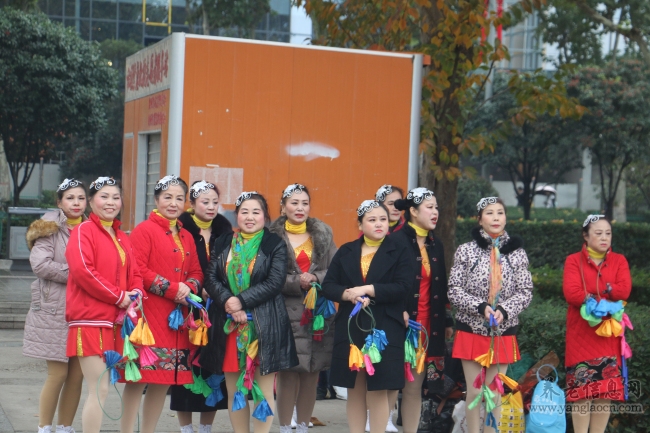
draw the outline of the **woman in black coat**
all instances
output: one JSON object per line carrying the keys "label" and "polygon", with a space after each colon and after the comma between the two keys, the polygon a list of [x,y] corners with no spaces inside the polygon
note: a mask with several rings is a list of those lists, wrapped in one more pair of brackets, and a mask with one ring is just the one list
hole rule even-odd
{"label": "woman in black coat", "polygon": [[[241,231],[220,236],[216,241],[211,253],[211,260],[205,277],[204,286],[213,301],[209,311],[212,324],[208,345],[202,352],[200,359],[201,365],[225,373],[228,396],[229,417],[235,433],[249,432],[250,408],[242,396],[243,408],[232,407],[238,390],[237,383],[242,373],[237,346],[238,332],[246,325],[255,327],[247,342],[257,340],[254,379],[262,392],[265,400],[256,404],[256,409],[266,401],[271,412],[275,412],[273,395],[274,373],[298,365],[293,335],[282,293],[287,273],[287,248],[284,240],[263,227],[269,220],[268,208],[264,197],[254,192],[243,192],[236,201],[237,222]],[[229,272],[233,263],[242,262],[237,258],[244,255],[253,259],[244,263],[241,273],[247,273],[250,277],[250,283],[242,289],[233,284],[233,274]],[[268,433],[272,425],[273,415],[264,417],[265,421],[255,418],[254,423],[254,433]],[[223,331],[228,317],[237,329],[226,336]],[[248,241],[257,246],[257,251],[239,252],[245,251]],[[252,322],[247,320],[247,313],[252,317]]]}
{"label": "woman in black coat", "polygon": [[[388,210],[376,201],[363,201],[358,210],[359,229],[363,232],[363,236],[342,246],[334,257],[322,286],[325,297],[340,304],[336,318],[331,376],[331,385],[348,388],[347,411],[350,433],[364,433],[367,407],[369,409],[370,433],[384,432],[388,415],[388,390],[399,390],[405,385],[403,372],[405,331],[403,319],[403,300],[412,282],[413,264],[406,246],[386,236],[389,225]],[[382,360],[374,364],[374,374],[369,373],[370,369],[362,367],[359,371],[352,371],[349,366],[351,343],[359,349],[363,348],[365,339],[373,325],[370,314],[362,310],[348,323],[348,319],[355,306],[360,301],[375,320],[374,328],[385,332],[388,344],[381,354]]]}
{"label": "woman in black coat", "polygon": [[[232,226],[226,218],[218,213],[219,203],[219,190],[214,184],[201,180],[193,183],[189,191],[189,195],[191,208],[178,218],[184,228],[189,231],[195,242],[197,253],[203,273],[206,273],[210,257],[209,252],[218,236],[232,231]],[[201,413],[198,433],[210,433],[217,409],[227,409],[227,399],[223,399],[214,406],[205,405],[206,399],[203,394],[196,394],[183,386],[177,385],[171,387],[171,398],[170,409],[177,411],[178,418],[182,433],[193,433],[192,420],[192,413],[197,412]],[[206,380],[213,372],[206,368],[201,368],[193,366],[194,374]],[[225,397],[227,394],[225,384],[222,382],[221,391]],[[192,356],[198,356],[200,351],[193,352]],[[205,290],[203,298],[207,297]],[[195,319],[199,318],[197,313]]]}
{"label": "woman in black coat", "polygon": [[[407,222],[402,229],[391,236],[397,241],[406,246],[409,251],[412,262],[415,266],[405,304],[404,317],[405,323],[409,320],[417,321],[427,330],[429,341],[427,360],[434,359],[430,367],[440,369],[431,372],[432,376],[442,377],[442,371],[446,347],[445,338],[451,338],[453,331],[453,324],[447,296],[447,279],[442,242],[432,234],[438,222],[438,209],[437,200],[433,192],[425,188],[416,188],[408,192],[405,199],[395,200],[396,209],[405,211],[405,218]],[[419,423],[421,408],[421,390],[423,381],[427,372],[423,371],[418,374],[414,365],[411,372],[415,380],[406,384],[402,392],[402,417],[404,433],[416,433]]]}

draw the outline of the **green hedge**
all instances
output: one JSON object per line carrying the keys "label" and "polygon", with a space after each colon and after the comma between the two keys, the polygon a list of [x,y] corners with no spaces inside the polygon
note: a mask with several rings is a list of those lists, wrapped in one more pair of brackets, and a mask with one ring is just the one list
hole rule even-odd
{"label": "green hedge", "polygon": [[[567,256],[580,250],[583,242],[581,234],[582,222],[557,220],[539,222],[535,221],[509,220],[506,229],[509,233],[521,236],[524,241],[524,247],[527,253],[531,267],[536,268],[547,266],[554,268],[562,268]],[[650,269],[650,261],[647,257],[646,247],[650,239],[650,224],[644,223],[614,223],[613,228],[613,250],[626,256],[631,267]],[[456,241],[458,245],[471,240],[471,229],[476,226],[476,219],[464,219],[458,218],[456,232]]]}
{"label": "green hedge", "polygon": [[[564,364],[565,346],[566,312],[567,308],[565,303],[557,299],[543,299],[536,297],[528,309],[520,315],[520,329],[517,337],[522,354],[528,354],[538,360],[551,350],[555,351],[560,359],[559,370],[561,387],[565,386],[564,378],[565,374]],[[639,380],[641,384],[641,398],[630,396],[630,403],[641,403],[647,409],[650,404],[650,365],[647,361],[650,356],[650,334],[646,331],[650,326],[650,307],[636,304],[628,304],[626,311],[634,324],[635,330],[626,332],[626,338],[633,350],[633,357],[628,361],[629,375],[630,380]],[[642,415],[619,415],[611,416],[609,432],[634,433],[650,432],[650,417]],[[569,419],[568,426],[572,424]]]}
{"label": "green hedge", "polygon": [[[532,274],[535,291],[535,295],[543,299],[563,299],[563,292],[562,288],[563,278],[563,269],[555,269],[548,266],[540,268],[530,268]],[[646,269],[633,268],[631,271],[632,279],[632,290],[628,302],[650,306],[650,271]]]}

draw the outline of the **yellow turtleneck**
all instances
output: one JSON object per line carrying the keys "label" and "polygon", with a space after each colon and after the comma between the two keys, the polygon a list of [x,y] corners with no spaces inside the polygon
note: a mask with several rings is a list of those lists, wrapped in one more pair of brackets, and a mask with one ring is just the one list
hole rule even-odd
{"label": "yellow turtleneck", "polygon": [[296,225],[290,223],[288,219],[285,223],[285,229],[288,233],[295,234],[302,234],[306,233],[307,229],[307,226],[306,221],[300,224]]}
{"label": "yellow turtleneck", "polygon": [[112,227],[113,223],[113,221],[107,221],[100,219],[100,222],[103,227]]}
{"label": "yellow turtleneck", "polygon": [[590,247],[587,247],[588,254],[590,258],[598,260],[601,260],[605,258],[606,254],[606,252],[603,252],[601,253],[595,250]]}
{"label": "yellow turtleneck", "polygon": [[397,221],[391,221],[389,222],[389,226],[392,227],[396,226],[398,224],[399,220]]}
{"label": "yellow turtleneck", "polygon": [[[67,225],[73,227],[74,227],[81,223],[82,221],[82,216],[77,217],[79,218],[70,219],[72,218],[67,218]],[[112,222],[111,223],[112,225]]]}
{"label": "yellow turtleneck", "polygon": [[164,216],[156,209],[154,209],[153,212],[157,215],[163,218],[168,220],[170,228],[172,228],[176,226],[177,224],[177,219],[169,219]]}
{"label": "yellow turtleneck", "polygon": [[212,223],[212,221],[207,221],[207,222],[200,219],[194,214],[191,214],[192,218],[196,225],[202,230],[206,230],[210,228]]}
{"label": "yellow turtleneck", "polygon": [[426,229],[424,229],[416,225],[411,222],[408,222],[408,225],[414,229],[416,233],[416,235],[420,237],[424,237],[428,236],[428,230]]}
{"label": "yellow turtleneck", "polygon": [[381,245],[385,238],[385,237],[381,239],[376,241],[371,239],[364,235],[364,242],[370,247],[377,247]]}
{"label": "yellow turtleneck", "polygon": [[[125,265],[126,257],[126,255],[122,247],[117,239],[115,235],[111,234],[112,239],[117,249],[123,266]],[[112,227],[113,223],[113,221],[107,221],[100,219],[100,222],[103,227],[108,228],[108,227]]]}
{"label": "yellow turtleneck", "polygon": [[254,237],[262,231],[263,229],[256,232],[250,234],[242,232],[240,232],[243,239],[248,240],[252,239]]}

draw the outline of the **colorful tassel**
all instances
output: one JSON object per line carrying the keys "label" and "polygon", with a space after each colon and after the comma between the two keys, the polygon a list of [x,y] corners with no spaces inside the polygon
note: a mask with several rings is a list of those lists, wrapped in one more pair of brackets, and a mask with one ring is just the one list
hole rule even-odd
{"label": "colorful tassel", "polygon": [[375,371],[374,367],[370,358],[366,353],[364,356],[364,362],[367,374],[371,376],[374,375]]}
{"label": "colorful tassel", "polygon": [[489,387],[492,391],[496,391],[500,394],[503,395],[505,391],[504,392],[504,388],[503,383],[498,375],[496,375],[493,380]]}
{"label": "colorful tassel", "polygon": [[139,356],[133,345],[129,339],[125,339],[127,340],[124,340],[123,351],[123,356],[128,360],[132,361],[138,358]]}
{"label": "colorful tassel", "polygon": [[475,358],[475,361],[481,365],[486,368],[489,368],[492,363],[494,357],[494,353],[492,349],[488,349],[490,350],[486,353]]}
{"label": "colorful tassel", "polygon": [[238,390],[238,391],[235,392],[233,399],[232,412],[237,411],[242,409],[245,407],[246,403],[244,396],[242,392]]}
{"label": "colorful tassel", "polygon": [[257,406],[254,411],[252,416],[262,422],[266,421],[267,417],[271,417],[275,415],[273,413],[266,399],[263,399]]}
{"label": "colorful tassel", "polygon": [[481,370],[475,379],[473,383],[473,387],[476,389],[480,389],[482,387],[485,382],[486,376],[486,370],[485,368],[481,368]]}
{"label": "colorful tassel", "polygon": [[498,373],[498,376],[504,385],[505,384],[510,390],[514,391],[518,388],[518,384],[519,385],[517,381],[507,376],[503,373]]}
{"label": "colorful tassel", "polygon": [[186,325],[188,329],[192,330],[196,330],[198,326],[196,322],[193,317],[193,315],[191,312],[188,316]]}
{"label": "colorful tassel", "polygon": [[212,374],[206,381],[207,385],[211,388],[212,392],[207,398],[205,403],[207,406],[214,407],[219,402],[225,398],[221,390],[221,383],[224,379],[224,375]]}
{"label": "colorful tassel", "polygon": [[380,362],[382,359],[382,357],[377,347],[373,344],[367,350],[367,354],[373,364],[376,363]]}
{"label": "colorful tassel", "polygon": [[139,318],[136,325],[131,333],[129,337],[129,339],[133,344],[138,345],[142,345],[142,339],[143,319]]}
{"label": "colorful tassel", "polygon": [[384,350],[388,344],[388,342],[384,331],[383,330],[373,329],[372,338],[372,340],[375,345],[380,352]]}
{"label": "colorful tassel", "polygon": [[125,317],[123,323],[121,331],[121,338],[125,340],[130,336],[134,329],[134,325],[132,321],[129,317]]}
{"label": "colorful tassel", "polygon": [[324,319],[322,315],[316,315],[314,318],[313,325],[312,329],[315,331],[320,331],[324,329]]}
{"label": "colorful tassel", "polygon": [[426,357],[425,348],[421,346],[417,351],[416,356],[416,370],[417,374],[421,374],[424,372],[425,366]]}
{"label": "colorful tassel", "polygon": [[313,310],[315,310],[314,309],[316,305],[317,293],[317,289],[313,286],[312,286],[307,293],[306,297],[304,298],[303,303],[304,304],[306,309]]}
{"label": "colorful tassel", "polygon": [[588,312],[588,308],[586,303],[581,306],[580,313],[582,318],[588,322],[589,326],[593,327],[596,326],[601,323],[602,319],[593,315]]}
{"label": "colorful tassel", "polygon": [[175,330],[179,330],[182,325],[184,321],[183,315],[180,303],[170,314],[168,317],[168,325],[171,329]]}
{"label": "colorful tassel", "polygon": [[613,336],[617,337],[621,335],[623,331],[621,324],[617,321],[611,318],[609,319],[603,320],[602,324],[599,327],[596,331],[596,334],[602,337],[609,337]]}
{"label": "colorful tassel", "polygon": [[364,367],[363,359],[363,355],[357,346],[353,344],[350,344],[349,365],[350,370],[357,371]]}
{"label": "colorful tassel", "polygon": [[125,380],[128,381],[132,382],[136,382],[141,381],[142,377],[136,365],[133,361],[127,361],[125,367]]}
{"label": "colorful tassel", "polygon": [[115,320],[114,323],[119,325],[123,324],[125,316],[126,316],[126,311],[125,309],[121,309],[118,314],[118,315]]}
{"label": "colorful tassel", "polygon": [[196,322],[197,326],[197,330],[189,329],[189,338],[190,342],[196,346],[206,346],[208,342],[207,327],[200,318]]}
{"label": "colorful tassel", "polygon": [[415,380],[414,377],[412,373],[412,367],[410,363],[406,362],[404,365],[405,378],[410,382],[412,382]]}
{"label": "colorful tassel", "polygon": [[305,326],[309,324],[313,317],[313,311],[305,308],[301,317],[300,326]]}
{"label": "colorful tassel", "polygon": [[257,383],[254,383],[251,393],[253,398],[254,403],[257,404],[264,400],[265,398],[262,391]]}
{"label": "colorful tassel", "polygon": [[109,376],[110,384],[114,384],[119,381],[120,377],[119,373],[116,368],[116,364],[120,362],[124,358],[119,353],[115,351],[110,350],[104,352],[104,357],[106,366],[109,372]]}
{"label": "colorful tassel", "polygon": [[487,414],[486,419],[486,426],[493,428],[496,432],[497,428],[497,426],[496,419],[492,412],[491,412]]}
{"label": "colorful tassel", "polygon": [[149,327],[148,322],[144,322],[143,328],[142,331],[142,345],[147,346],[151,346],[155,345],[155,340],[151,331]]}
{"label": "colorful tassel", "polygon": [[158,357],[149,346],[142,346],[139,351],[140,363],[141,367],[153,366],[158,359]]}
{"label": "colorful tassel", "polygon": [[258,351],[258,340],[256,339],[249,344],[247,350],[247,354],[251,359],[255,359],[257,357]]}
{"label": "colorful tassel", "polygon": [[412,365],[415,365],[417,360],[416,359],[416,353],[411,341],[409,340],[405,340],[405,344],[404,347],[405,351],[404,360]]}

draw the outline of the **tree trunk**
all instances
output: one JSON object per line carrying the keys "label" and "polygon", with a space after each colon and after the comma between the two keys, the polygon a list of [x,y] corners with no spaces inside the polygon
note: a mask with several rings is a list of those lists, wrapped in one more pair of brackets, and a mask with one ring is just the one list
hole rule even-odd
{"label": "tree trunk", "polygon": [[208,13],[204,3],[202,6],[202,22],[203,34],[206,35],[210,35],[210,27]]}

